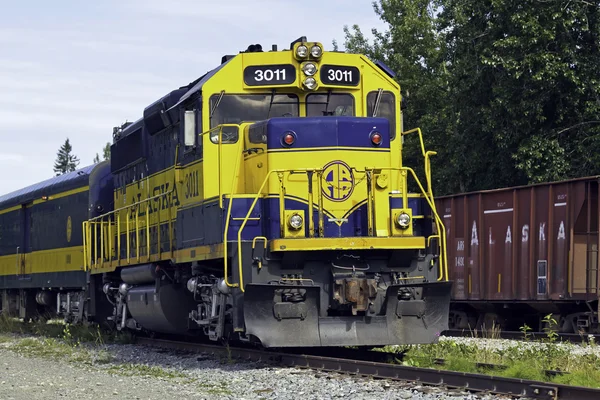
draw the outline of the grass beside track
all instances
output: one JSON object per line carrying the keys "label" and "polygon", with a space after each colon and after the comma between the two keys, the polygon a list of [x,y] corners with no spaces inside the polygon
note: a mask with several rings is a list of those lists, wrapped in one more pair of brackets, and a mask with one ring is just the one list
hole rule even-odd
{"label": "grass beside track", "polygon": [[[503,344],[496,347],[456,342],[452,340],[443,340],[436,344],[425,345],[389,346],[377,350],[402,355],[400,364],[411,366],[499,376],[558,383],[562,384],[600,388],[600,348],[594,341],[578,345],[559,342],[556,337],[550,334],[546,340],[528,340]],[[125,364],[116,362],[109,352],[103,349],[105,344],[125,344],[134,342],[135,337],[128,333],[118,333],[101,331],[98,326],[66,325],[59,321],[24,323],[0,314],[0,346],[24,355],[63,360],[90,365],[103,365],[109,373],[127,376],[137,375],[150,376],[163,379],[181,379],[186,382],[190,382],[183,373],[156,366],[151,366],[140,364]],[[590,347],[597,351],[591,351],[584,355],[573,350],[582,347]],[[476,363],[502,365],[505,369],[491,369]],[[215,391],[225,394],[226,388],[210,387],[211,394]],[[547,370],[565,373],[546,375]],[[446,362],[442,365],[438,364],[440,359]]]}
{"label": "grass beside track", "polygon": [[117,343],[124,344],[133,343],[135,337],[128,332],[109,332],[101,329],[96,325],[68,325],[59,320],[44,321],[40,321],[25,323],[15,318],[12,318],[0,313],[0,334],[16,334],[42,336],[49,338],[58,338],[66,342],[71,345],[82,343],[101,345],[108,343]]}
{"label": "grass beside track", "polygon": [[[539,341],[524,341],[504,343],[495,346],[480,346],[476,344],[462,343],[451,340],[444,340],[436,344],[403,346],[389,346],[377,350],[387,352],[402,353],[401,364],[410,366],[439,369],[523,379],[585,387],[600,388],[600,347],[594,343],[587,343],[580,345],[549,340]],[[599,351],[590,351],[583,355],[577,348],[592,347]],[[505,368],[499,369],[477,365],[486,364],[500,365]],[[546,371],[555,371],[559,374],[547,374]],[[444,365],[439,364],[440,359],[444,359]]]}
{"label": "grass beside track", "polygon": [[184,372],[158,365],[150,365],[139,363],[128,363],[120,362],[107,348],[107,344],[124,344],[133,343],[135,338],[128,333],[112,333],[103,331],[97,326],[68,325],[58,321],[24,323],[14,318],[9,318],[0,314],[0,349],[6,349],[26,357],[34,357],[77,364],[79,366],[85,365],[89,368],[95,367],[103,370],[112,375],[150,377],[163,380],[175,380],[180,383],[187,384],[202,385],[207,394],[228,394],[227,388],[223,384],[207,385],[190,377]]}

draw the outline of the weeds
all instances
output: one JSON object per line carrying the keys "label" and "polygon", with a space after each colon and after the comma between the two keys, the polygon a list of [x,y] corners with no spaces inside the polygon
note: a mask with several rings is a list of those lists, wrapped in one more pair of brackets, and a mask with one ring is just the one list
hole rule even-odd
{"label": "weeds", "polygon": [[209,394],[216,395],[233,395],[232,391],[227,388],[227,384],[223,382],[222,382],[215,384],[201,383],[197,383],[198,386],[203,389]]}
{"label": "weeds", "polygon": [[547,314],[543,319],[544,326],[543,330],[546,334],[547,335],[547,339],[552,343],[556,341],[558,337],[557,329],[558,325],[556,320],[552,317],[552,314]]}
{"label": "weeds", "polygon": [[63,341],[58,340],[54,338],[39,339],[33,338],[23,338],[9,348],[21,355],[37,357],[53,360],[65,360],[81,364],[101,364],[110,362],[112,358],[105,350],[98,350],[94,351],[89,349],[82,348],[78,348]]}
{"label": "weeds", "polygon": [[[9,343],[4,347],[23,355],[54,360],[60,359],[81,364],[103,364],[111,362],[113,358],[106,350],[99,348],[109,342],[130,343],[134,340],[131,335],[117,334],[105,332],[97,325],[90,324],[86,325],[76,325],[66,324],[58,320],[48,321],[44,319],[30,323],[26,323],[0,313],[0,343]],[[23,335],[32,335],[36,337],[23,337]]]}
{"label": "weeds", "polygon": [[177,371],[172,371],[156,366],[151,366],[143,364],[121,364],[112,366],[108,370],[109,373],[128,376],[140,376],[158,378],[163,379],[184,378],[188,377],[184,373]]}
{"label": "weeds", "polygon": [[4,313],[0,313],[0,332],[3,333],[21,333],[20,330],[20,323],[15,319],[8,316],[8,315]]}
{"label": "weeds", "polygon": [[[548,339],[541,341],[515,342],[514,344],[495,347],[488,347],[475,344],[463,343],[450,340],[445,340],[435,344],[406,346],[390,346],[376,350],[386,352],[405,353],[400,363],[404,365],[428,368],[432,368],[474,373],[490,374],[500,376],[585,386],[600,388],[600,358],[594,354],[581,355],[572,350],[578,345],[557,342],[557,335],[552,335],[551,330],[555,328],[555,321],[549,316],[546,321]],[[505,367],[500,369],[492,369],[477,364],[491,364]],[[546,371],[559,371],[565,373],[551,376],[546,375]],[[529,331],[528,327],[522,327],[522,331],[526,336]],[[440,359],[445,360],[441,365]]]}
{"label": "weeds", "polygon": [[226,343],[225,345],[226,347],[227,355],[226,359],[221,362],[228,364],[232,364],[236,362],[233,360],[231,348],[230,349],[229,343]]}
{"label": "weeds", "polygon": [[0,333],[25,334],[61,339],[73,346],[77,346],[86,343],[101,346],[107,343],[129,344],[135,342],[135,336],[129,332],[118,332],[102,330],[98,324],[80,324],[76,325],[66,324],[60,320],[42,320],[30,323],[25,323],[19,320],[0,313]]}
{"label": "weeds", "polygon": [[532,330],[533,329],[526,324],[525,324],[518,329],[522,332],[523,332],[524,338],[524,340],[528,341],[529,340],[529,336],[528,332]]}
{"label": "weeds", "polygon": [[[31,323],[25,323],[0,313],[0,343],[5,348],[25,356],[42,358],[52,360],[61,360],[74,363],[78,365],[95,365],[112,363],[116,360],[110,353],[102,348],[107,343],[129,344],[135,342],[135,335],[129,332],[109,332],[102,330],[100,326],[95,324],[66,324],[58,320],[50,321],[42,320]],[[145,376],[162,379],[179,379],[180,383],[186,384],[196,382],[184,373],[156,366],[151,366],[143,364],[112,364],[105,369],[110,373],[128,376]],[[213,394],[231,394],[223,385],[218,385],[206,385],[206,392]],[[229,362],[233,362],[229,352]]]}
{"label": "weeds", "polygon": [[485,323],[482,328],[482,333],[483,337],[491,339],[500,339],[501,337],[501,331],[502,329],[500,325],[497,325],[495,321],[492,321],[491,328],[487,329],[486,330]]}

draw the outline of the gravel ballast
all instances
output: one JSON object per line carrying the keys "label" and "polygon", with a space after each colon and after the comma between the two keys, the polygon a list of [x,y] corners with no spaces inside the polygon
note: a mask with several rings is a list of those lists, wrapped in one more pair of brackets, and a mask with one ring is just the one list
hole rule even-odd
{"label": "gravel ballast", "polygon": [[[483,349],[502,351],[512,348],[534,348],[538,350],[543,351],[547,344],[539,341],[528,341],[509,339],[496,339],[488,338],[440,336],[439,338],[440,342],[447,341],[469,345],[473,345]],[[595,345],[561,342],[556,342],[550,343],[558,348],[569,351],[572,354],[577,356],[592,355],[600,357],[600,345]]]}
{"label": "gravel ballast", "polygon": [[199,354],[182,353],[133,345],[109,345],[89,347],[74,347],[61,344],[60,351],[47,352],[49,346],[58,346],[55,341],[36,347],[41,339],[6,337],[0,345],[0,399],[28,400],[49,399],[106,399],[111,398],[144,399],[333,399],[341,398],[352,399],[504,399],[504,396],[478,395],[463,392],[392,381],[376,380],[301,369],[282,368],[261,364],[217,359]]}

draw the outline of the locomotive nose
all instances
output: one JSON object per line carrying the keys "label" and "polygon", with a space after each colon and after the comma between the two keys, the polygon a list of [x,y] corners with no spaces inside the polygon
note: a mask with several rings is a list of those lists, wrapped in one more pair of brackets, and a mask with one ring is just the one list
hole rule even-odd
{"label": "locomotive nose", "polygon": [[390,145],[390,127],[389,120],[383,118],[343,117],[332,117],[274,118],[252,125],[249,130],[250,140],[258,140],[266,144],[268,151],[279,151],[286,149],[298,151],[298,149],[313,149],[334,148],[358,150],[367,150],[376,148],[389,149]]}

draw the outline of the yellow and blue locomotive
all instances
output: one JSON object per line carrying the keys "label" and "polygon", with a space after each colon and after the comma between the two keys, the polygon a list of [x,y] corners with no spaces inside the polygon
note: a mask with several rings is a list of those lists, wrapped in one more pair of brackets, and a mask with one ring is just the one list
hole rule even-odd
{"label": "yellow and blue locomotive", "polygon": [[[44,284],[29,288],[3,285],[4,305],[27,315],[27,298],[36,310],[52,310],[72,320],[109,321],[115,328],[182,334],[205,335],[214,340],[250,340],[268,347],[340,346],[349,345],[365,346],[435,342],[438,333],[447,328],[451,283],[447,281],[444,228],[435,208],[430,179],[430,153],[422,145],[426,182],[420,182],[412,169],[402,164],[403,136],[420,130],[403,131],[400,89],[388,67],[361,55],[324,51],[322,44],[300,38],[284,51],[265,51],[257,44],[234,56],[224,56],[220,65],[195,81],[170,93],[146,108],[141,119],[114,129],[110,165],[95,165],[87,177],[89,217],[72,220],[84,224],[79,248],[80,273],[90,282],[84,286]],[[9,261],[0,271],[4,275],[12,275]],[[420,189],[416,194],[407,190],[411,181]]]}

